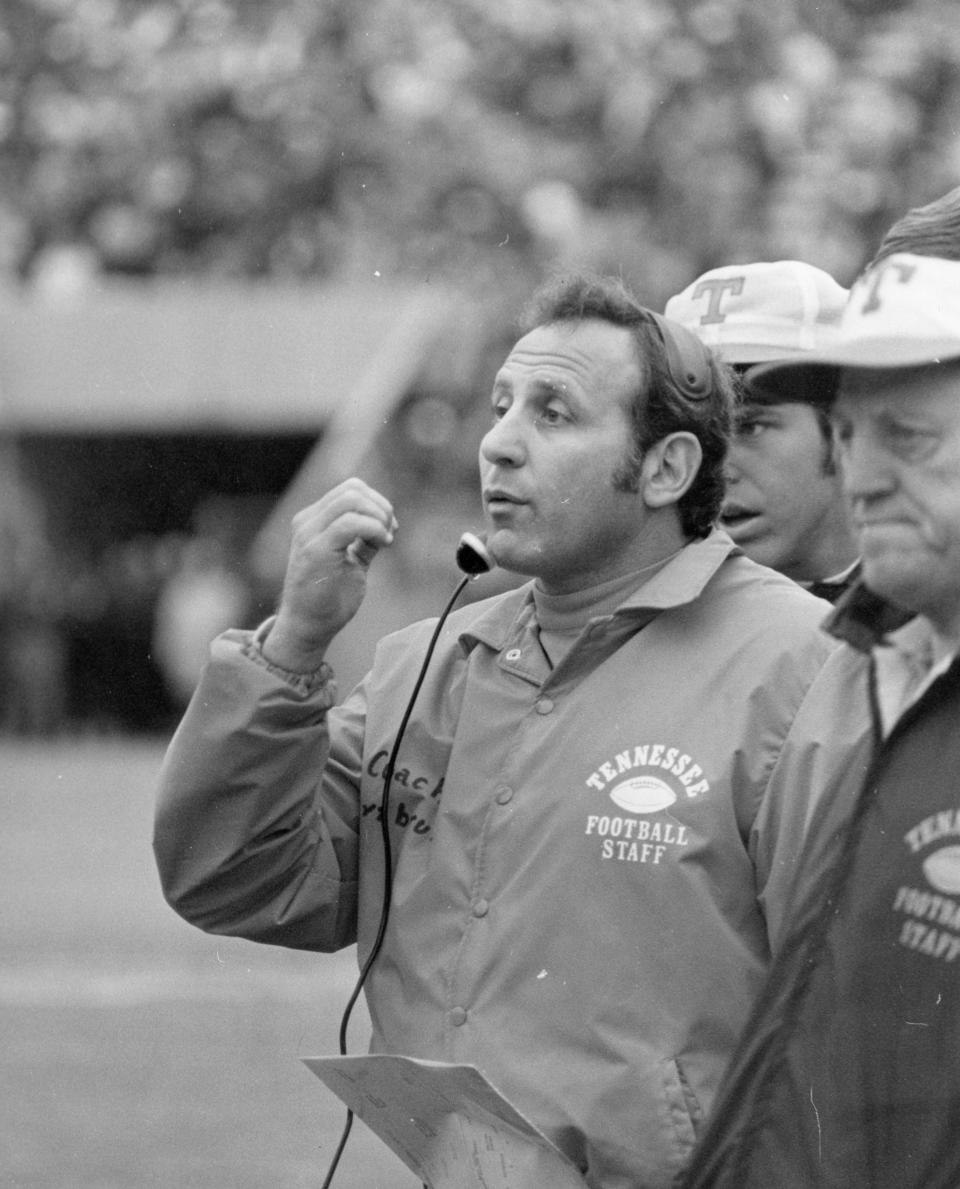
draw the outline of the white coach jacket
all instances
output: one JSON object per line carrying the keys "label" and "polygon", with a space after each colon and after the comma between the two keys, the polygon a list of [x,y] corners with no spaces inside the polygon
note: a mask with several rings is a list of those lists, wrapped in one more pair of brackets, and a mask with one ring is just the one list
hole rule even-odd
{"label": "white coach jacket", "polygon": [[[391,913],[383,947],[366,981],[375,1050],[476,1065],[575,1162],[593,1189],[665,1189],[683,1169],[768,962],[770,947],[762,904],[778,904],[789,880],[798,839],[771,788],[806,797],[777,766],[792,724],[833,644],[818,626],[830,608],[778,574],[745,558],[722,531],[689,546],[623,603],[615,614],[590,623],[563,662],[549,672],[537,643],[529,585],[454,612],[444,630],[400,749],[387,811],[393,860]],[[434,624],[426,621],[383,639],[366,680],[335,710],[329,684],[282,673],[263,660],[252,632],[222,635],[164,763],[154,846],[166,896],[178,912],[204,930],[326,952],[356,942],[361,963],[374,942],[383,891],[383,843],[379,821],[384,769]],[[841,766],[849,741],[809,740],[822,768],[825,754]]]}

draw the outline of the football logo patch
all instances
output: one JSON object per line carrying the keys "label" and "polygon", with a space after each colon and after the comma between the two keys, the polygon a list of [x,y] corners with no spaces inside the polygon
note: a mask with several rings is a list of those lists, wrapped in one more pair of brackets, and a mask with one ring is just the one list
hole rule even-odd
{"label": "football logo patch", "polygon": [[941,848],[930,855],[923,861],[922,868],[927,881],[939,891],[948,895],[960,895],[960,845],[950,845]]}
{"label": "football logo patch", "polygon": [[651,814],[667,808],[677,801],[676,793],[662,780],[652,775],[640,775],[628,779],[617,784],[609,793],[610,798],[619,807],[627,812],[639,814]]}
{"label": "football logo patch", "polygon": [[[689,845],[689,829],[682,819],[686,802],[709,792],[710,785],[700,764],[680,748],[659,742],[633,745],[603,761],[585,780],[586,788],[605,795],[599,802],[592,798],[584,830],[585,836],[596,838],[600,859],[653,867],[668,863]],[[621,812],[613,811],[610,802]]]}

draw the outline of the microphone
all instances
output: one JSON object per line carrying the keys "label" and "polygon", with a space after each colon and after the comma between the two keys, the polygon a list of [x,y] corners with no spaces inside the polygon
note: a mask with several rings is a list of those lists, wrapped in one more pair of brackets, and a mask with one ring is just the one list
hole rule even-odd
{"label": "microphone", "polygon": [[482,538],[471,532],[466,532],[461,536],[456,553],[456,562],[461,571],[472,577],[487,573],[495,567],[496,563]]}
{"label": "microphone", "polygon": [[[456,550],[456,564],[467,577],[461,579],[437,620],[412,691],[401,719],[383,773],[383,788],[380,801],[379,816],[383,849],[384,881],[378,928],[374,942],[365,960],[341,1018],[339,1033],[339,1045],[341,1056],[347,1053],[347,1029],[353,1008],[373,964],[381,951],[390,912],[394,862],[390,834],[389,797],[401,744],[442,629],[450,613],[469,581],[495,568],[496,563],[483,538],[471,532],[464,532]],[[321,1189],[329,1189],[351,1130],[354,1116],[353,1111],[348,1108],[346,1121],[340,1140],[329,1165]],[[354,551],[351,558],[359,564],[366,564],[363,554]],[[348,553],[364,543],[359,539],[348,548]]]}

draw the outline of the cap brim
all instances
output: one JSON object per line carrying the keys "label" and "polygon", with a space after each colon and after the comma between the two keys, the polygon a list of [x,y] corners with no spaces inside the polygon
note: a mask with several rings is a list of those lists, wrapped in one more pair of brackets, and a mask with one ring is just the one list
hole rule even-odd
{"label": "cap brim", "polygon": [[948,360],[960,358],[960,339],[953,337],[927,340],[862,338],[852,342],[834,344],[828,349],[809,353],[801,358],[780,360],[759,364],[748,373],[747,382],[751,390],[781,399],[804,400],[817,403],[833,397],[841,369],[892,369],[934,365]]}
{"label": "cap brim", "polygon": [[781,368],[790,369],[800,366],[831,366],[836,367],[881,368],[911,367],[929,365],[960,357],[960,336],[925,339],[860,338],[844,343],[835,343],[829,348],[810,352],[794,359],[783,359],[771,362],[762,369],[765,374]]}
{"label": "cap brim", "polygon": [[781,367],[777,365],[759,366],[750,369],[744,378],[744,386],[747,399],[754,402],[785,403],[794,402],[828,406],[835,398],[841,369],[835,365],[815,364],[793,360],[790,367]]}
{"label": "cap brim", "polygon": [[724,363],[733,366],[744,366],[804,357],[810,352],[799,347],[794,351],[788,348],[745,344],[721,344],[714,346],[708,344]]}

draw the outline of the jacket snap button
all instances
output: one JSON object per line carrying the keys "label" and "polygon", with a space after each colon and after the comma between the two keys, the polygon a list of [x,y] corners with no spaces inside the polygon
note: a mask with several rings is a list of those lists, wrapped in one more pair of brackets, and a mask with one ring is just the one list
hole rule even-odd
{"label": "jacket snap button", "polygon": [[451,1011],[449,1016],[451,1024],[458,1027],[464,1024],[467,1018],[467,1011],[462,1007],[454,1007]]}
{"label": "jacket snap button", "polygon": [[536,710],[539,715],[547,715],[551,713],[554,708],[554,703],[552,699],[548,698],[542,698],[536,702]]}
{"label": "jacket snap button", "polygon": [[473,906],[473,915],[478,918],[486,916],[489,910],[489,902],[485,899],[478,899]]}

